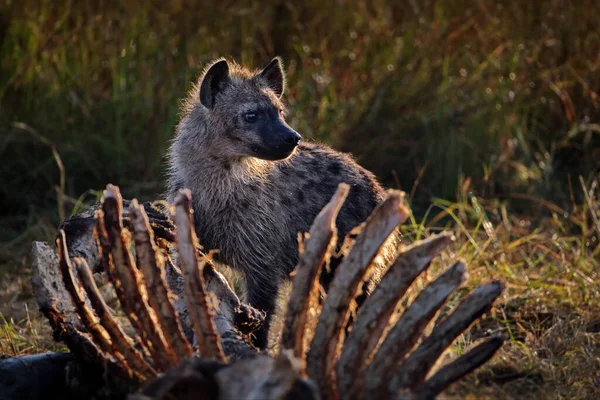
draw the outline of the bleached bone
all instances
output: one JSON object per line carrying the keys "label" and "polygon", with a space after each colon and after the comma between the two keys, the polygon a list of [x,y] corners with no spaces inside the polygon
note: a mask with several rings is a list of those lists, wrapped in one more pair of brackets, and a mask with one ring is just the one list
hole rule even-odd
{"label": "bleached bone", "polygon": [[203,271],[207,260],[198,260],[196,249],[197,240],[193,226],[193,221],[191,213],[191,195],[189,190],[182,190],[175,202],[176,209],[177,239],[177,245],[179,252],[179,258],[183,272],[185,293],[197,343],[202,357],[222,361],[226,360],[215,328],[214,317],[218,308],[218,300],[207,291],[203,275]]}
{"label": "bleached bone", "polygon": [[[300,360],[304,360],[306,353],[305,343],[306,326],[309,308],[316,305],[319,292],[318,280],[325,260],[329,257],[335,246],[336,231],[335,220],[340,209],[349,191],[349,186],[344,184],[340,186],[330,201],[316,217],[311,228],[303,251],[300,255],[298,264],[294,272],[294,282],[290,297],[282,335],[280,348],[284,351],[291,348],[294,356]],[[306,365],[302,365],[303,370]]]}
{"label": "bleached bone", "polygon": [[[451,235],[443,233],[403,248],[358,312],[347,338],[342,335],[356,297],[373,260],[390,234],[409,215],[401,193],[393,190],[363,225],[353,245],[347,250],[325,298],[323,308],[316,307],[320,291],[318,277],[334,246],[336,216],[349,190],[348,185],[342,185],[315,220],[306,238],[294,273],[284,329],[276,357],[261,353],[249,343],[247,335],[258,327],[264,318],[263,314],[240,301],[200,248],[194,233],[190,193],[182,190],[176,202],[175,225],[166,213],[161,213],[131,201],[126,213],[117,187],[108,185],[102,203],[73,224],[65,220],[58,236],[59,260],[42,244],[34,244],[34,289],[41,309],[77,358],[84,357],[111,371],[112,381],[106,393],[124,393],[142,387],[131,399],[166,399],[184,393],[193,398],[252,398],[279,399],[288,398],[325,399],[368,398],[433,398],[448,386],[491,358],[503,342],[502,338],[492,337],[432,374],[432,368],[447,347],[491,306],[504,288],[498,280],[482,285],[468,296],[424,338],[425,328],[450,295],[465,279],[465,265],[458,261],[420,292],[395,323],[390,327],[392,313],[412,283],[451,240]],[[125,315],[134,328],[134,336],[129,336],[102,297],[92,275],[93,271],[107,271]],[[312,339],[307,335],[309,311],[317,313],[318,323]],[[187,330],[193,331],[196,343],[190,343]],[[171,256],[176,256],[179,267],[173,263]],[[75,251],[69,249],[70,242],[76,246]]]}
{"label": "bleached bone", "polygon": [[[315,332],[311,347],[307,355],[307,374],[318,383],[322,390],[335,391],[336,384],[333,369],[339,355],[342,331],[348,322],[353,301],[359,295],[360,285],[365,278],[373,260],[378,253],[380,248],[397,227],[401,223],[409,216],[409,210],[402,205],[404,197],[403,193],[398,191],[390,191],[386,200],[376,208],[364,224],[352,247],[348,252],[339,266],[330,286]],[[332,392],[329,396],[334,397]]]}

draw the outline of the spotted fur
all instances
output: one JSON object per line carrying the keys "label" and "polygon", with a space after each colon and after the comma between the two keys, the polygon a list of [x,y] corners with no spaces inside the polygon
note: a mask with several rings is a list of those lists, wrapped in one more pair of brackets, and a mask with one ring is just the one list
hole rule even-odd
{"label": "spotted fur", "polygon": [[[269,320],[274,310],[279,283],[288,278],[298,259],[298,233],[308,231],[316,215],[331,198],[339,183],[348,183],[351,189],[337,219],[338,236],[343,238],[355,227],[364,221],[383,199],[385,192],[372,173],[358,165],[351,157],[323,145],[303,141],[284,157],[276,143],[280,136],[291,134],[282,114],[268,113],[273,110],[285,110],[281,99],[285,86],[285,77],[280,59],[276,58],[262,71],[251,71],[230,61],[218,60],[208,67],[184,103],[182,117],[168,154],[169,163],[168,200],[172,201],[180,188],[191,189],[194,208],[195,227],[200,241],[206,250],[219,249],[218,260],[244,273],[247,282],[248,300],[250,304],[267,312]],[[259,109],[267,110],[259,132],[244,120],[246,113]],[[268,326],[256,336],[256,344],[262,348],[266,345]],[[374,273],[373,281],[379,280],[379,273]],[[260,150],[256,149],[265,143],[271,143]]]}

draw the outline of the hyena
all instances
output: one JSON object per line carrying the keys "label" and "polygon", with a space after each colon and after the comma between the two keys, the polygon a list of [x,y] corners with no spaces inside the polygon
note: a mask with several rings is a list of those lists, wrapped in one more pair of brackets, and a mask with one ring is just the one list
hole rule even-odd
{"label": "hyena", "polygon": [[[277,56],[261,70],[252,71],[231,61],[220,59],[208,66],[184,103],[182,116],[168,154],[169,172],[167,201],[172,201],[180,188],[189,188],[192,194],[196,232],[205,250],[218,249],[217,261],[244,272],[246,280],[248,303],[268,314],[265,323],[254,339],[254,344],[260,348],[266,348],[268,331],[280,283],[288,277],[298,261],[298,232],[308,232],[315,217],[331,198],[340,182],[347,183],[352,188],[337,218],[338,246],[352,229],[362,223],[385,197],[385,192],[372,173],[358,165],[349,155],[337,152],[323,145],[307,142],[285,122],[286,108],[282,100],[286,81],[281,59]],[[328,275],[323,279],[326,287],[332,275]],[[380,279],[375,272],[371,282]]]}

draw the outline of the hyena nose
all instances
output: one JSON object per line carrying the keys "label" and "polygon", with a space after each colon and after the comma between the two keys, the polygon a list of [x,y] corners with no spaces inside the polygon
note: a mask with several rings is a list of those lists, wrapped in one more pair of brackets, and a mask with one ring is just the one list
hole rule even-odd
{"label": "hyena nose", "polygon": [[283,140],[285,144],[292,145],[296,145],[302,138],[298,133],[292,130],[293,131],[286,132],[283,136]]}

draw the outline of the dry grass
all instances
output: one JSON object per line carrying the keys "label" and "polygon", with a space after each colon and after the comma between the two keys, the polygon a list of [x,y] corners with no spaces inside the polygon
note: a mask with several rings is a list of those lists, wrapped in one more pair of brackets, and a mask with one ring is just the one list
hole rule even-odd
{"label": "dry grass", "polygon": [[[600,256],[600,227],[595,220],[600,214],[600,189],[597,181],[587,188],[589,202],[568,210],[560,210],[550,203],[551,216],[533,223],[522,217],[507,215],[502,203],[495,201],[484,201],[464,194],[462,202],[437,201],[431,206],[429,215],[436,215],[418,220],[414,218],[402,227],[407,241],[423,238],[442,229],[441,221],[448,219],[444,228],[455,232],[456,242],[431,267],[427,276],[417,281],[405,304],[454,260],[461,257],[467,261],[469,278],[462,291],[455,294],[439,317],[451,310],[468,290],[493,279],[502,279],[506,284],[506,290],[491,312],[473,326],[468,334],[462,335],[447,353],[445,361],[461,355],[483,337],[493,332],[500,332],[508,338],[505,345],[489,363],[463,381],[454,385],[447,393],[448,398],[466,398],[517,399],[538,397],[545,399],[591,399],[600,396]],[[274,323],[274,331],[280,330],[284,310],[280,309]],[[289,287],[279,295],[286,297]]]}
{"label": "dry grass", "polygon": [[[509,340],[492,361],[463,382],[456,384],[451,391],[458,397],[471,393],[483,398],[591,399],[600,396],[600,255],[600,226],[593,220],[598,217],[600,191],[595,183],[587,204],[568,210],[552,209],[552,216],[534,224],[524,218],[507,216],[499,202],[477,203],[474,199],[452,204],[438,202],[453,219],[453,228],[458,238],[454,254],[445,253],[444,257],[462,257],[467,260],[470,276],[467,287],[495,278],[501,278],[507,283],[507,289],[490,314],[471,328],[471,333],[460,338],[449,357],[458,355],[484,334],[498,330],[503,331]],[[406,227],[409,232],[419,232],[421,224]],[[423,234],[429,233],[425,227]]]}
{"label": "dry grass", "polygon": [[52,331],[45,318],[39,313],[37,304],[34,298],[30,282],[30,268],[22,265],[19,271],[10,270],[6,267],[0,270],[0,356],[19,356],[44,352],[66,350],[64,344],[52,341]]}
{"label": "dry grass", "polygon": [[[408,191],[417,217],[403,226],[407,240],[424,237],[443,227],[457,233],[453,251],[444,253],[440,265],[461,256],[467,260],[470,276],[466,288],[494,278],[504,278],[508,288],[494,310],[455,345],[449,358],[461,352],[489,329],[500,329],[511,338],[491,363],[452,389],[456,396],[474,392],[479,398],[600,398],[600,295],[600,198],[597,180],[600,156],[599,43],[596,26],[599,2],[591,0],[499,3],[493,0],[394,2],[336,2],[275,0],[232,7],[231,3],[210,1],[200,7],[192,0],[162,4],[131,2],[124,5],[26,0],[0,5],[0,45],[4,56],[0,63],[0,242],[0,355],[18,355],[62,348],[51,340],[46,322],[40,318],[31,292],[29,262],[24,256],[32,239],[52,241],[59,218],[97,198],[97,190],[110,181],[122,187],[126,197],[157,198],[162,188],[163,154],[177,119],[178,102],[198,72],[199,64],[224,54],[256,67],[276,53],[285,57],[289,75],[290,123],[305,136],[334,144],[339,149],[353,151],[363,165],[376,172],[389,186],[396,182]],[[583,183],[573,178],[580,174],[589,179]]]}
{"label": "dry grass", "polygon": [[[416,284],[415,292],[438,274],[443,266],[460,257],[467,261],[469,277],[465,290],[495,278],[502,278],[508,287],[494,309],[470,330],[469,334],[461,336],[445,357],[452,358],[462,353],[480,338],[492,331],[502,331],[509,339],[493,360],[464,381],[454,385],[448,393],[451,398],[462,398],[467,395],[483,398],[517,398],[588,399],[600,396],[600,381],[597,372],[600,368],[600,249],[598,243],[600,228],[595,223],[600,207],[600,190],[596,182],[587,188],[589,202],[564,211],[553,206],[549,217],[533,223],[521,217],[507,215],[501,202],[485,201],[464,195],[461,201],[453,203],[437,200],[423,219],[413,219],[401,226],[407,241],[423,238],[441,229],[451,229],[457,237],[454,245],[437,260],[430,273]],[[60,349],[62,345],[52,342],[46,322],[39,317],[29,282],[30,269],[25,258],[17,269],[4,269],[0,283],[0,310],[3,316],[0,352],[6,355],[20,355]],[[456,304],[463,292],[459,292],[450,301],[445,313]]]}
{"label": "dry grass", "polygon": [[277,53],[284,58],[290,84],[285,97],[290,107],[289,123],[305,137],[327,142],[356,156],[390,186],[397,180],[408,191],[418,178],[420,190],[414,194],[426,207],[433,195],[452,199],[461,176],[471,178],[478,196],[495,198],[518,192],[568,203],[567,176],[589,175],[600,167],[599,103],[600,73],[599,42],[596,28],[600,2],[589,0],[499,3],[495,0],[411,1],[405,4],[390,0],[338,2],[274,0],[235,4],[221,1],[180,0],[167,3],[132,1],[126,3],[25,0],[0,2],[0,155],[3,161],[0,165],[0,240],[10,240],[43,217],[57,224],[56,200],[70,206],[89,189],[100,190],[109,182],[119,185],[127,197],[156,198],[163,188],[163,156],[178,119],[179,103],[207,61],[224,55],[257,68]]}

